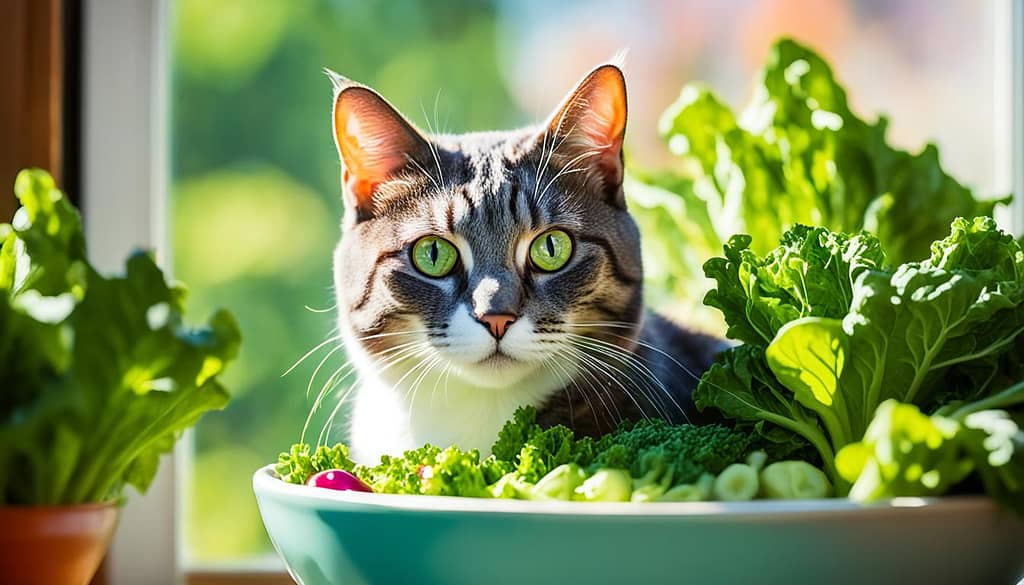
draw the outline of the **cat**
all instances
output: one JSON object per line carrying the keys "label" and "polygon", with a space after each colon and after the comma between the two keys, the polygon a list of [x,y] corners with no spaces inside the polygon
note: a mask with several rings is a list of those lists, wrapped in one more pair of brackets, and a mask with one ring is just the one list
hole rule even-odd
{"label": "cat", "polygon": [[349,442],[353,459],[365,463],[429,443],[488,452],[501,427],[521,405],[535,406],[541,425],[564,424],[584,435],[600,435],[626,420],[658,416],[676,423],[700,419],[689,397],[698,377],[722,347],[721,340],[685,329],[643,308],[640,234],[626,207],[622,147],[627,115],[625,78],[616,62],[590,70],[542,125],[511,131],[428,136],[419,130],[374,90],[328,71],[334,85],[333,132],[341,162],[344,205],[342,236],[334,254],[334,278],[340,335],[358,376],[351,412]]}

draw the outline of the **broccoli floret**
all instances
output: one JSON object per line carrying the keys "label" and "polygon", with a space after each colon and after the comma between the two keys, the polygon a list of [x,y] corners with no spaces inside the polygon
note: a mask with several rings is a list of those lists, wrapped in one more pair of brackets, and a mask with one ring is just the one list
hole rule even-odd
{"label": "broccoli floret", "polygon": [[616,468],[629,470],[638,481],[634,488],[649,492],[652,500],[675,485],[695,482],[705,473],[718,474],[730,464],[742,460],[749,446],[749,435],[720,425],[672,425],[659,419],[624,424],[615,432],[600,439],[595,446],[597,454],[591,466],[591,471],[601,468]]}

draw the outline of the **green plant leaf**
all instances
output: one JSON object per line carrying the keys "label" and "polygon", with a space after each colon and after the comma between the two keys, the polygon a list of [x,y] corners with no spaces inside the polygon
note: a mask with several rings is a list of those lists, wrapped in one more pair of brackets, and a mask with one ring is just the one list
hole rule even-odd
{"label": "green plant leaf", "polygon": [[767,363],[778,380],[792,391],[800,403],[818,414],[827,429],[834,447],[841,447],[857,437],[851,434],[850,421],[852,416],[859,418],[859,404],[847,404],[854,395],[843,391],[839,385],[848,353],[847,339],[840,320],[814,317],[807,317],[789,323],[781,329],[765,352]]}
{"label": "green plant leaf", "polygon": [[123,275],[105,277],[87,263],[79,216],[43,171],[31,170],[20,173],[15,186],[22,205],[12,226],[0,226],[3,241],[0,258],[0,505],[48,505],[117,500],[127,483],[144,492],[156,473],[160,455],[170,450],[177,436],[207,411],[224,407],[229,396],[218,380],[226,364],[237,356],[239,328],[228,312],[215,313],[207,325],[194,329],[183,325],[184,289],[168,283],[150,255],[139,253],[129,258]]}

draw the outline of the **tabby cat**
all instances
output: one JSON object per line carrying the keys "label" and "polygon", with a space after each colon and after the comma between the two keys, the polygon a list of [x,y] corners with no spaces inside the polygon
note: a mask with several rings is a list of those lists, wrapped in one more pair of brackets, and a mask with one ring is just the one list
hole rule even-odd
{"label": "tabby cat", "polygon": [[542,424],[564,423],[582,434],[597,435],[630,418],[661,417],[677,422],[696,419],[689,393],[721,344],[717,339],[684,330],[664,318],[643,311],[640,236],[624,200],[622,146],[627,113],[625,80],[619,66],[607,63],[589,72],[543,125],[511,131],[428,136],[416,128],[374,90],[329,72],[335,87],[332,126],[341,161],[344,203],[343,235],[333,257],[340,335],[358,373],[349,436],[354,458],[362,463],[428,443],[488,450],[501,426],[521,404],[536,406]]}

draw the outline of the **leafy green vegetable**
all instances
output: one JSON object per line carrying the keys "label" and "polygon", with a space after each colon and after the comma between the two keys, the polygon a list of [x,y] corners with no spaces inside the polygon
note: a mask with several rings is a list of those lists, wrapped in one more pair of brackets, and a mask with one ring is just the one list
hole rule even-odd
{"label": "leafy green vegetable", "polygon": [[117,499],[127,483],[144,492],[157,472],[160,455],[170,450],[177,436],[208,410],[223,408],[229,396],[217,378],[237,353],[240,332],[233,318],[226,312],[215,313],[206,326],[195,330],[183,324],[185,289],[168,283],[150,256],[139,252],[129,258],[123,276],[103,277],[87,262],[80,218],[44,171],[28,170],[19,174],[15,188],[22,205],[11,226],[0,226],[0,424],[0,505],[69,504]]}
{"label": "leafy green vegetable", "polygon": [[705,263],[705,275],[715,280],[716,287],[705,296],[704,302],[722,312],[729,326],[728,337],[748,343],[761,345],[771,342],[783,325],[800,317],[823,317],[840,318],[846,314],[852,301],[854,281],[863,271],[882,268],[885,258],[877,238],[866,234],[848,235],[833,233],[823,228],[813,228],[797,225],[782,235],[781,244],[761,258],[750,249],[752,237],[744,235],[734,236],[724,247],[725,257],[713,257]]}
{"label": "leafy green vegetable", "polygon": [[278,462],[275,467],[275,472],[286,482],[303,484],[312,476],[321,471],[337,469],[353,472],[356,465],[349,457],[349,451],[347,446],[340,443],[332,447],[324,445],[318,446],[312,453],[309,444],[294,444],[289,452],[280,454]]}
{"label": "leafy green vegetable", "polygon": [[[990,215],[997,201],[981,201],[941,169],[937,150],[931,144],[915,155],[893,147],[886,142],[887,120],[866,121],[851,111],[846,94],[826,62],[810,49],[785,38],[773,46],[753,92],[753,98],[741,114],[735,114],[708,89],[698,84],[686,86],[661,118],[660,131],[671,152],[681,158],[677,172],[635,173],[627,186],[632,210],[644,232],[646,270],[653,296],[692,299],[703,259],[715,254],[735,233],[749,234],[753,253],[763,255],[789,230],[799,224],[820,226],[831,232],[856,234],[864,230],[876,235],[890,262],[897,264],[925,257],[932,242],[942,237],[953,218]],[[828,308],[813,304],[809,307],[826,312]],[[841,303],[843,297],[833,297],[827,301]]]}
{"label": "leafy green vegetable", "polygon": [[[710,498],[714,474],[745,458],[751,441],[748,434],[719,425],[672,425],[661,420],[645,420],[627,424],[596,441],[588,437],[577,437],[562,425],[543,429],[537,422],[534,408],[521,407],[503,427],[489,457],[482,459],[476,451],[461,451],[454,446],[443,450],[430,444],[397,456],[384,455],[376,467],[354,466],[344,445],[314,449],[299,443],[280,455],[275,471],[282,480],[303,485],[312,474],[331,469],[350,471],[379,493],[447,495],[545,500],[616,501],[678,501]],[[767,455],[758,452],[752,459],[762,465]]]}
{"label": "leafy green vegetable", "polygon": [[752,344],[735,347],[721,354],[713,365],[702,377],[694,396],[695,405],[700,409],[715,408],[728,418],[736,419],[740,426],[754,431],[762,440],[761,447],[775,443],[789,446],[784,451],[797,450],[801,444],[809,443],[821,454],[824,466],[830,475],[834,477],[832,450],[828,438],[814,412],[792,399],[790,391],[778,381],[768,366],[763,348]]}
{"label": "leafy green vegetable", "polygon": [[[870,501],[893,496],[922,496],[942,494],[973,471],[979,474],[985,486],[986,493],[1024,514],[1024,430],[1019,422],[1022,417],[1019,408],[1024,402],[1024,380],[973,403],[961,405],[946,416],[941,414],[925,415],[914,405],[888,400],[879,407],[863,439],[845,447],[838,453],[836,461],[841,475],[852,484],[850,498],[862,501]],[[1016,416],[1009,412],[1014,408],[1018,409]]]}
{"label": "leafy green vegetable", "polygon": [[[938,473],[947,480],[933,484],[931,493],[941,493],[965,477],[951,472],[962,460],[936,441],[958,428],[919,413],[919,421],[902,409],[891,412],[879,406],[891,399],[911,410],[926,405],[951,410],[974,399],[997,409],[985,400],[1001,387],[1024,380],[1024,250],[1011,236],[1000,231],[992,218],[980,217],[973,220],[954,219],[948,236],[932,244],[930,258],[886,269],[878,239],[866,234],[847,236],[799,226],[784,234],[781,245],[761,258],[751,251],[748,237],[736,237],[725,247],[726,257],[708,261],[707,270],[719,284],[707,301],[722,310],[731,333],[747,343],[724,353],[703,377],[694,397],[698,408],[712,407],[769,437],[781,430],[783,438],[797,435],[817,449],[824,467],[840,494],[846,493],[852,451],[846,451],[847,473],[836,468],[835,453],[863,438],[865,451],[886,435],[922,449],[952,457]],[[919,476],[901,483],[884,475],[870,491],[862,486],[872,482],[860,478],[854,497],[864,499],[877,494],[919,495]],[[988,418],[991,428],[1008,428],[1008,419]],[[905,461],[926,464],[922,456],[915,451]],[[974,465],[963,469],[984,471],[985,467]],[[1002,432],[974,442],[991,441]],[[982,458],[981,450],[975,449],[974,460]]]}
{"label": "leafy green vegetable", "polygon": [[492,449],[495,460],[506,462],[514,467],[519,477],[525,481],[535,483],[552,470],[563,464],[572,463],[582,466],[589,465],[594,455],[594,443],[589,437],[577,438],[571,430],[564,426],[558,425],[545,429],[536,422],[536,410],[532,408],[520,408],[513,414],[513,419],[504,425]]}

